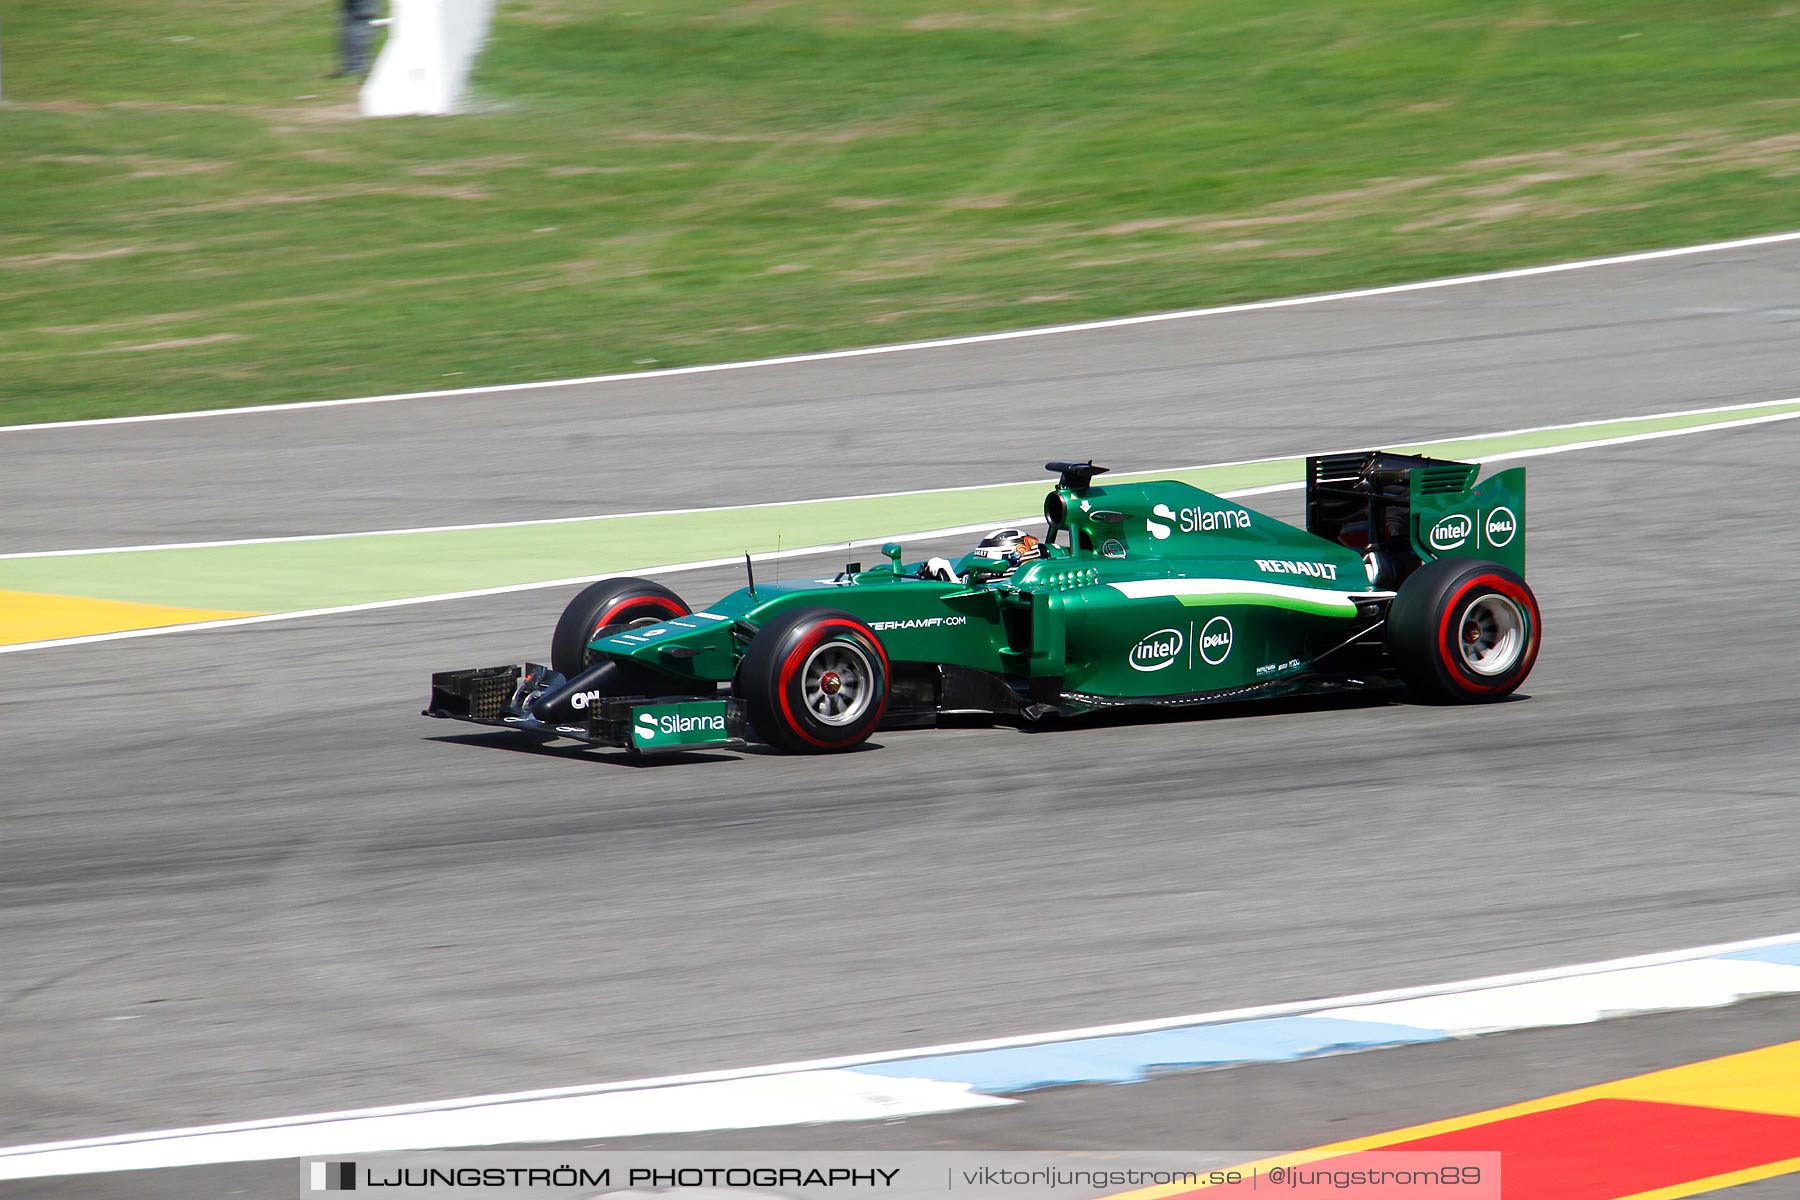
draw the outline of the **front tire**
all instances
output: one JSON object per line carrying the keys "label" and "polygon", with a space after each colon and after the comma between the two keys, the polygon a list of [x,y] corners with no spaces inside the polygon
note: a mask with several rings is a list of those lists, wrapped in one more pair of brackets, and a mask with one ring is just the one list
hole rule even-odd
{"label": "front tire", "polygon": [[1467,558],[1436,559],[1420,567],[1402,585],[1388,613],[1387,640],[1391,658],[1410,688],[1429,699],[1454,703],[1493,701],[1509,695],[1521,685],[1534,666],[1541,642],[1541,614],[1534,594],[1520,575],[1496,563]]}
{"label": "front tire", "polygon": [[749,721],[763,741],[790,752],[819,753],[846,750],[866,740],[885,712],[890,675],[888,660],[878,638],[868,626],[851,614],[828,608],[806,607],[779,614],[764,625],[753,639],[741,663],[734,691],[744,700]]}
{"label": "front tire", "polygon": [[642,620],[662,621],[690,614],[692,610],[676,593],[648,579],[620,577],[599,581],[586,587],[571,600],[558,622],[552,638],[551,666],[566,678],[572,679],[596,659],[588,647],[599,631],[608,626],[623,626]]}

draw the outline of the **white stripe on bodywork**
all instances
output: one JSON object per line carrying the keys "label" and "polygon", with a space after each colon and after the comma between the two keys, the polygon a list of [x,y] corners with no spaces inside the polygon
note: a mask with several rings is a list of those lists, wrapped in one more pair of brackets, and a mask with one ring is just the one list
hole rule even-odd
{"label": "white stripe on bodywork", "polygon": [[1350,593],[1286,584],[1251,580],[1174,578],[1116,582],[1107,585],[1132,599],[1152,598],[1202,599],[1220,597],[1263,597],[1250,603],[1265,602],[1273,606],[1281,606],[1284,601],[1326,606],[1348,616],[1355,615],[1357,599],[1383,599],[1393,597],[1393,592]]}

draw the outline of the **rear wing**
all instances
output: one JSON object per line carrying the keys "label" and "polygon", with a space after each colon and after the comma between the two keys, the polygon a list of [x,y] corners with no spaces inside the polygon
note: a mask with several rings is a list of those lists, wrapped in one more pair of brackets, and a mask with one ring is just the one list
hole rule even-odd
{"label": "rear wing", "polygon": [[1309,533],[1376,557],[1381,586],[1394,586],[1427,560],[1450,557],[1474,557],[1496,562],[1525,574],[1525,469],[1512,467],[1476,484],[1480,465],[1381,451],[1309,457],[1306,461],[1306,520]]}

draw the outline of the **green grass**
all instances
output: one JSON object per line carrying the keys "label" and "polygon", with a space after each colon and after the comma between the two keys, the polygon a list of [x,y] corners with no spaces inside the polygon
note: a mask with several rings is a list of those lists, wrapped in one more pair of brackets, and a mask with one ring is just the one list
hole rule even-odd
{"label": "green grass", "polygon": [[891,0],[884,2],[502,0],[502,18],[476,77],[480,112],[451,119],[356,120],[352,86],[319,78],[332,64],[332,6],[312,0],[98,0],[73,8],[27,0],[4,13],[5,101],[0,107],[0,422],[54,419],[516,381],[865,344],[1378,283],[1800,227],[1800,6],[1771,3],[1218,0]]}

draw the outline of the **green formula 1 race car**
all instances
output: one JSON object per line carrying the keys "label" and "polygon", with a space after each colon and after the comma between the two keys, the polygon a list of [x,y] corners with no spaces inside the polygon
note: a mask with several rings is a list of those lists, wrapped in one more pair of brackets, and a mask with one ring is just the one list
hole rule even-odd
{"label": "green formula 1 race car", "polygon": [[1183,706],[1405,683],[1415,694],[1439,702],[1489,701],[1510,695],[1531,671],[1542,638],[1539,606],[1525,579],[1524,470],[1514,467],[1477,484],[1478,466],[1376,451],[1307,459],[1305,531],[1176,480],[1098,486],[1093,463],[1050,462],[1060,479],[1044,501],[1045,536],[999,529],[962,559],[904,563],[899,545],[882,547],[888,561],[869,570],[852,563],[834,578],[749,585],[696,612],[674,592],[645,578],[614,578],[589,585],[571,601],[555,629],[549,662],[435,673],[426,715],[574,738],[642,753],[762,743],[800,753],[849,750],[880,729],[934,724],[940,714],[981,712],[1033,719],[1122,706]]}

